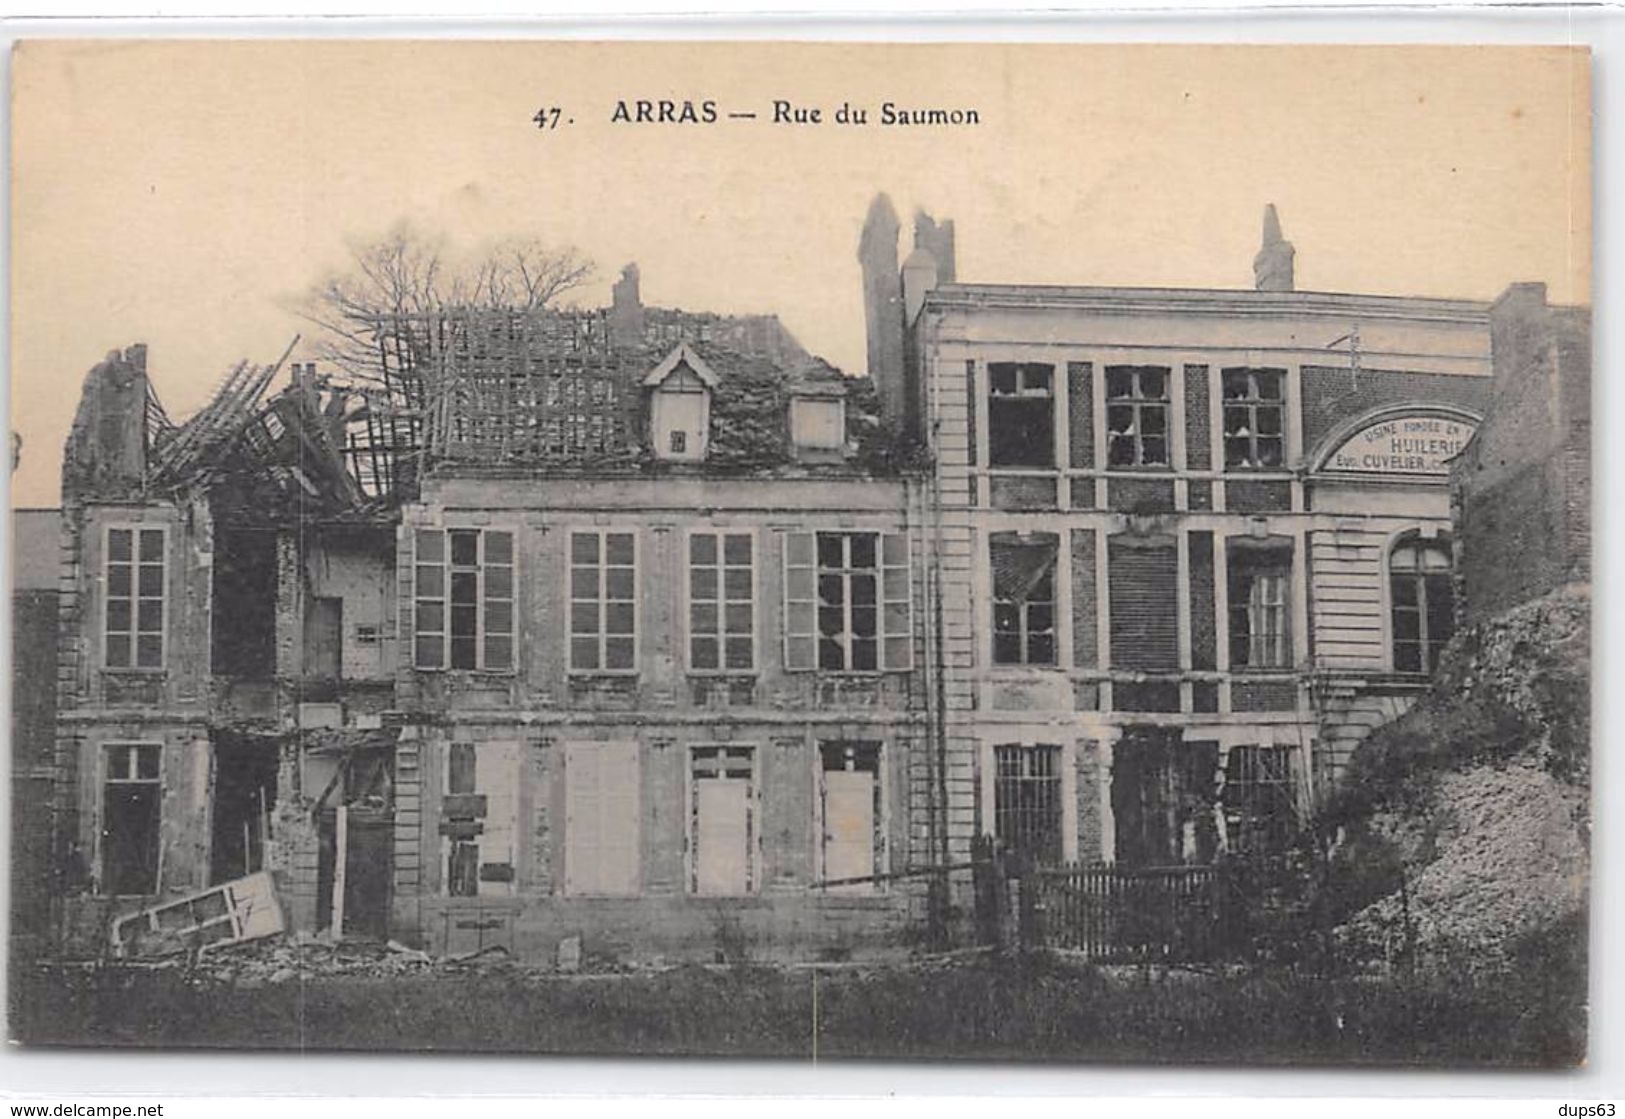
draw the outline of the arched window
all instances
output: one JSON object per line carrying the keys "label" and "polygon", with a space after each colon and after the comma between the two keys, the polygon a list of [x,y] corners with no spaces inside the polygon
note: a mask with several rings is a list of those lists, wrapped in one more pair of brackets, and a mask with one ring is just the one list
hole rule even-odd
{"label": "arched window", "polygon": [[1394,669],[1399,672],[1431,673],[1436,669],[1439,655],[1454,632],[1454,601],[1450,544],[1446,538],[1427,540],[1413,534],[1401,538],[1394,546],[1389,559],[1390,597]]}

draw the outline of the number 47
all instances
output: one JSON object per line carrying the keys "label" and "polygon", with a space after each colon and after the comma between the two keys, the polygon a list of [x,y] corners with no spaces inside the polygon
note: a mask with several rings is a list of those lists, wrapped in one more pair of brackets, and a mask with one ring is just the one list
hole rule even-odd
{"label": "number 47", "polygon": [[532,119],[539,129],[544,130],[557,129],[563,111],[557,107],[542,107]]}

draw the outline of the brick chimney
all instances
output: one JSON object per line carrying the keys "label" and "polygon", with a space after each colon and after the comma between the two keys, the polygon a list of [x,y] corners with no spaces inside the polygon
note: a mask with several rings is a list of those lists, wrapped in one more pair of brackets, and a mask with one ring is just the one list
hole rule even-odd
{"label": "brick chimney", "polygon": [[904,376],[904,330],[901,281],[898,265],[898,246],[899,222],[891,201],[883,192],[873,199],[863,226],[857,255],[862,271],[867,342],[867,373],[874,383],[886,416],[899,420],[903,419],[906,403]]}
{"label": "brick chimney", "polygon": [[1255,289],[1261,291],[1295,291],[1294,263],[1295,251],[1293,245],[1284,239],[1275,205],[1271,203],[1265,208],[1261,249],[1254,258]]}
{"label": "brick chimney", "polygon": [[645,329],[645,315],[639,292],[640,272],[635,262],[626,265],[622,270],[620,278],[613,286],[610,316],[610,333],[612,342],[617,349],[639,347],[643,344]]}
{"label": "brick chimney", "polygon": [[953,283],[956,277],[955,228],[951,219],[938,222],[921,208],[915,212],[914,244],[915,250],[925,250],[934,258],[937,266],[937,283]]}

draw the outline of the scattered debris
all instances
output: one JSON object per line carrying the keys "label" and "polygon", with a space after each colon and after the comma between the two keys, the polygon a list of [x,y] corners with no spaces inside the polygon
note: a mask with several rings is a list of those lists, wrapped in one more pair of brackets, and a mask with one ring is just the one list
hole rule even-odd
{"label": "scattered debris", "polygon": [[263,871],[181,899],[155,906],[115,921],[111,934],[114,951],[119,956],[165,956],[254,940],[284,932],[285,922],[270,873]]}

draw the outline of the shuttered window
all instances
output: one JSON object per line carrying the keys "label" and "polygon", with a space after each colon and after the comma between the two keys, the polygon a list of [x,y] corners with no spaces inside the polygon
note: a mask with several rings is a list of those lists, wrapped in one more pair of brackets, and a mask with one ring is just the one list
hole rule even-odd
{"label": "shuttered window", "polygon": [[784,558],[785,668],[794,671],[905,671],[912,667],[911,587],[907,537],[900,533],[846,532],[786,533]]}
{"label": "shuttered window", "polygon": [[444,669],[508,671],[514,667],[515,595],[513,534],[507,531],[474,529],[418,530],[414,535],[414,665],[421,669]]}
{"label": "shuttered window", "polygon": [[1115,668],[1154,672],[1178,670],[1178,568],[1176,544],[1172,537],[1119,535],[1108,538],[1108,577],[1110,604],[1111,662]]}
{"label": "shuttered window", "polygon": [[691,754],[690,833],[690,890],[695,894],[709,896],[736,896],[752,893],[757,885],[759,821],[755,787],[755,751],[752,746],[719,746],[695,747]]}
{"label": "shuttered window", "polygon": [[585,742],[565,745],[566,818],[565,823],[565,892],[574,895],[633,896],[640,892],[640,808],[638,755],[636,742]]}
{"label": "shuttered window", "polygon": [[482,743],[447,743],[446,778],[439,816],[445,859],[445,893],[453,897],[510,896],[516,888],[520,743],[513,741],[493,741]]}

